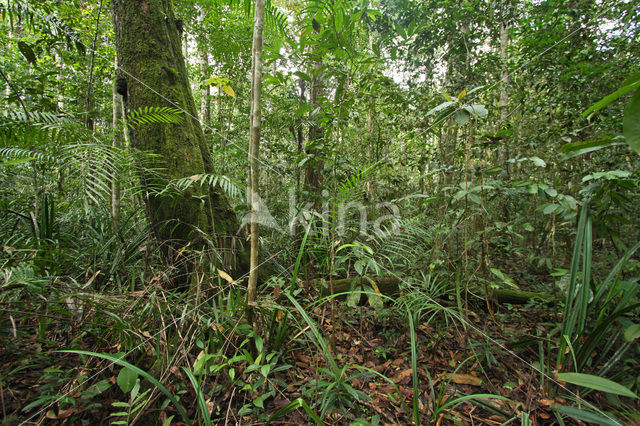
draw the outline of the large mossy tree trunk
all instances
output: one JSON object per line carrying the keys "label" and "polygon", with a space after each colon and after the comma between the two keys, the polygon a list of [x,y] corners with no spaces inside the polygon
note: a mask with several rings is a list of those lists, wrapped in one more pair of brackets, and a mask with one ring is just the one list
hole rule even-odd
{"label": "large mossy tree trunk", "polygon": [[[141,178],[147,193],[146,204],[154,235],[160,241],[164,258],[173,264],[179,263],[178,254],[187,244],[196,248],[203,247],[206,239],[211,239],[224,255],[223,265],[229,271],[239,272],[246,269],[248,254],[236,237],[239,222],[225,194],[219,189],[201,190],[197,188],[179,195],[158,196],[152,192],[154,188],[164,188],[170,180],[206,173],[214,173],[213,163],[201,125],[197,118],[197,111],[190,87],[181,45],[182,23],[175,18],[169,0],[112,0],[112,6],[117,55],[119,59],[118,86],[123,95],[127,114],[148,107],[169,107],[181,109],[184,113],[180,123],[160,123],[136,125],[130,132],[131,145],[136,149],[153,154],[148,169],[155,169],[153,173],[143,171]],[[188,265],[183,265],[176,272],[188,277]]]}

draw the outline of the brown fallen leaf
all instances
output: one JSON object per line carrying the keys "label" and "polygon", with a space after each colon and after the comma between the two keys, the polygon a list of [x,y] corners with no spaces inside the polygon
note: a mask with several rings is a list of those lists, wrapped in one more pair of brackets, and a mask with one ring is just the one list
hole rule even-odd
{"label": "brown fallen leaf", "polygon": [[393,360],[391,364],[394,366],[399,366],[403,364],[404,363],[404,359],[402,358],[398,358],[394,360]]}
{"label": "brown fallen leaf", "polygon": [[481,378],[468,374],[463,374],[459,373],[451,375],[445,373],[438,376],[440,377],[451,378],[452,381],[457,384],[462,384],[476,386],[480,386],[483,382]]}
{"label": "brown fallen leaf", "polygon": [[234,281],[234,279],[227,273],[226,272],[219,269],[218,270],[218,275],[223,279],[229,283],[233,283]]}
{"label": "brown fallen leaf", "polygon": [[392,381],[397,384],[401,382],[405,379],[411,376],[412,372],[412,369],[401,370],[396,376],[393,377]]}

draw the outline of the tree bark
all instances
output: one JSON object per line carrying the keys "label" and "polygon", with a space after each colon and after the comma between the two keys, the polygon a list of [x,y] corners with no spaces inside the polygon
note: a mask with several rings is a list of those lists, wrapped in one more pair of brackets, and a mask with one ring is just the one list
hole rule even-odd
{"label": "tree bark", "polygon": [[[141,171],[142,183],[146,190],[146,205],[154,235],[160,241],[163,255],[168,262],[175,263],[181,249],[188,245],[197,248],[203,248],[206,240],[212,241],[223,255],[223,266],[229,271],[238,272],[246,268],[246,254],[236,236],[239,222],[226,196],[219,188],[204,190],[195,188],[178,195],[158,196],[153,189],[163,189],[169,181],[198,174],[214,172],[212,159],[197,115],[197,111],[190,87],[181,46],[180,22],[176,20],[169,0],[113,0],[112,4],[117,56],[120,62],[117,81],[120,93],[124,96],[125,110],[131,112],[147,107],[168,107],[179,108],[185,113],[180,123],[158,123],[137,125],[129,133],[132,148],[156,155],[148,159],[148,165],[155,172]],[[188,276],[188,266],[181,266],[176,273],[185,276],[178,284],[184,284]]]}
{"label": "tree bark", "polygon": [[[203,85],[201,88],[201,100],[200,115],[203,125],[206,127],[210,125],[211,115],[211,106],[210,85]],[[200,71],[201,75],[201,80],[205,80],[209,78],[209,61],[207,47],[203,39],[197,39],[198,47]],[[205,15],[206,11],[202,8],[199,8],[200,14],[198,17],[198,22],[202,30],[204,29]]]}
{"label": "tree bark", "polygon": [[256,298],[259,261],[258,229],[258,210],[259,206],[258,185],[259,161],[259,152],[261,120],[262,62],[263,38],[264,28],[265,0],[256,0],[255,7],[255,16],[252,53],[252,93],[250,125],[249,164],[250,164],[249,177],[251,202],[250,247],[250,272],[248,286],[248,311],[251,322],[251,310]]}
{"label": "tree bark", "polygon": [[[510,81],[510,77],[507,60],[508,60],[507,52],[509,41],[509,27],[507,23],[503,22],[500,25],[500,58],[502,70],[501,69],[500,88],[500,126],[507,126],[509,99],[508,86]],[[509,137],[502,140],[504,144],[504,159],[503,157],[504,165],[508,177],[510,173],[508,160],[510,156],[509,143]]]}
{"label": "tree bark", "polygon": [[[118,91],[117,86],[117,79],[114,78],[113,86],[112,127],[113,134],[112,141],[112,147],[117,150],[123,146],[124,134],[126,129],[121,129],[121,121],[124,117],[123,97]],[[111,184],[111,204],[112,230],[114,235],[118,233],[120,225],[121,199],[121,189],[119,176],[114,175]],[[118,69],[118,61],[116,56],[115,64]]]}
{"label": "tree bark", "polygon": [[[322,174],[323,164],[320,158],[321,151],[315,147],[315,143],[323,139],[323,132],[322,128],[317,122],[317,117],[315,117],[309,129],[309,143],[312,147],[306,150],[307,155],[312,157],[307,166],[305,176],[305,183],[311,192],[317,195],[322,184]],[[322,105],[322,64],[321,60],[316,60],[313,65],[313,73],[310,90],[310,101],[311,109],[315,114]]]}

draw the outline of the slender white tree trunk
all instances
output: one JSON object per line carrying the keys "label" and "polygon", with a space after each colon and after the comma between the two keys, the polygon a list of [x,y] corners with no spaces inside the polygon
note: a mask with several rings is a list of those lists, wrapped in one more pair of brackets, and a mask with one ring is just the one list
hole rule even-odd
{"label": "slender white tree trunk", "polygon": [[259,151],[261,120],[262,59],[264,24],[265,0],[256,0],[252,55],[252,93],[250,123],[249,164],[249,189],[251,196],[250,253],[250,271],[248,287],[248,310],[250,317],[252,308],[255,303],[257,288],[259,247],[258,246],[258,210],[259,206],[258,185],[259,159]]}

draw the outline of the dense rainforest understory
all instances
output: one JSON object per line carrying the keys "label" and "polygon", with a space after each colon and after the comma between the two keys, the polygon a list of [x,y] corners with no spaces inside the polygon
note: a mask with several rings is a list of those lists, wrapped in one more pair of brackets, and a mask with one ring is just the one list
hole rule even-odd
{"label": "dense rainforest understory", "polygon": [[384,0],[227,1],[223,0],[1,0],[0,5],[0,239],[0,419],[3,424],[136,424],[501,425],[640,424],[640,8],[630,0]]}

